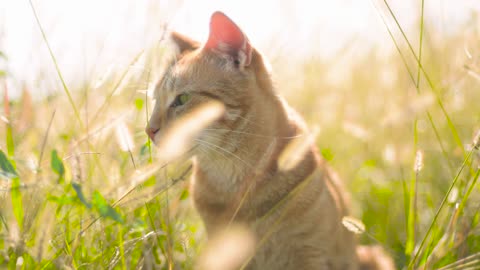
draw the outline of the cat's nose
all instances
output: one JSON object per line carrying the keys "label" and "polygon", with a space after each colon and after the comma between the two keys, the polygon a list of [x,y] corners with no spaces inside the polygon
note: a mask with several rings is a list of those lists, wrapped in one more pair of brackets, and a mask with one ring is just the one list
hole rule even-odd
{"label": "cat's nose", "polygon": [[151,140],[154,141],[155,134],[159,131],[159,128],[149,127],[148,126],[145,130],[146,133]]}

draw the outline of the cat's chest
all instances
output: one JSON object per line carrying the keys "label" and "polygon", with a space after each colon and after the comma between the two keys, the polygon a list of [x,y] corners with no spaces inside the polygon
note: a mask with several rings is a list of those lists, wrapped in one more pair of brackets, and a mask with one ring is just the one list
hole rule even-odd
{"label": "cat's chest", "polygon": [[239,192],[246,179],[245,179],[249,172],[234,163],[227,160],[206,158],[206,159],[197,158],[194,162],[194,170],[193,179],[195,187],[200,192],[205,193],[206,196],[210,195],[218,196],[221,198],[225,196],[231,197],[231,195]]}
{"label": "cat's chest", "polygon": [[253,184],[245,174],[224,173],[212,172],[207,172],[198,168],[194,173],[191,180],[191,192],[195,206],[207,223],[213,222],[218,223],[228,222],[233,219],[238,221],[248,219],[252,214],[252,210],[256,207],[250,204],[251,200],[247,198],[249,194],[247,191],[249,187],[249,183]]}
{"label": "cat's chest", "polygon": [[191,186],[193,197],[195,204],[213,205],[219,210],[218,208],[223,208],[226,210],[232,207],[237,199],[239,193],[241,193],[241,184],[244,180],[243,177],[244,176],[230,170],[221,170],[214,168],[199,167],[197,163],[194,169],[194,173],[191,180]]}

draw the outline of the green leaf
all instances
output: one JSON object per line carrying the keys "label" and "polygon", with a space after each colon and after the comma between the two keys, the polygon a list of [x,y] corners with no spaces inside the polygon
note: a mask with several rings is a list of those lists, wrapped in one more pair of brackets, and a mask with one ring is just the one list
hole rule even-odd
{"label": "green leaf", "polygon": [[189,197],[189,193],[188,189],[184,189],[181,194],[180,196],[180,200],[184,200],[188,198]]}
{"label": "green leaf", "polygon": [[5,77],[7,74],[8,73],[4,70],[0,70],[0,77]]}
{"label": "green leaf", "polygon": [[363,165],[367,167],[376,167],[376,161],[373,159],[369,159],[365,161]]}
{"label": "green leaf", "polygon": [[92,203],[93,207],[99,212],[102,217],[105,217],[110,218],[120,223],[123,223],[123,219],[119,213],[112,207],[111,207],[102,195],[97,191],[96,190],[93,194]]}
{"label": "green leaf", "polygon": [[144,105],[144,100],[142,98],[138,98],[136,99],[135,100],[135,106],[138,110],[142,110],[142,109]]}
{"label": "green leaf", "polygon": [[0,176],[2,176],[12,180],[11,193],[12,204],[14,215],[16,219],[20,229],[21,231],[23,227],[23,216],[24,218],[23,210],[23,206],[21,193],[20,188],[20,180],[14,166],[10,161],[2,150],[0,150]]}
{"label": "green leaf", "polygon": [[62,140],[66,142],[70,140],[71,139],[71,135],[70,135],[67,133],[63,133],[58,136],[62,139]]}
{"label": "green leaf", "polygon": [[65,172],[65,168],[63,163],[61,159],[60,159],[56,150],[53,150],[51,153],[51,166],[54,172],[55,172],[59,175],[60,179],[63,179]]}
{"label": "green leaf", "polygon": [[0,150],[0,176],[4,177],[8,179],[11,179],[19,176],[15,169],[13,164],[10,161],[2,150]]}
{"label": "green leaf", "polygon": [[334,154],[332,153],[331,149],[327,148],[321,150],[321,154],[325,160],[330,161],[334,158]]}
{"label": "green leaf", "polygon": [[86,207],[90,209],[92,208],[92,204],[87,201],[82,191],[81,186],[80,184],[73,182],[72,181],[72,186],[75,191],[78,198]]}
{"label": "green leaf", "polygon": [[17,252],[15,252],[13,248],[9,248],[8,253],[9,257],[8,264],[8,269],[15,269],[17,268],[16,264],[17,260]]}
{"label": "green leaf", "polygon": [[1,51],[0,52],[0,58],[2,58],[6,60],[8,60],[7,56]]}
{"label": "green leaf", "polygon": [[148,141],[147,143],[143,144],[140,149],[140,156],[144,156],[148,154],[149,152],[149,148],[150,146],[148,145]]}

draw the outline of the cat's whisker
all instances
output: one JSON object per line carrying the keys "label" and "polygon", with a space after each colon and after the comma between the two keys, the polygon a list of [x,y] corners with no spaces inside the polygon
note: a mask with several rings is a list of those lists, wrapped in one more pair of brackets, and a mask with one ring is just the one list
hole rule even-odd
{"label": "cat's whisker", "polygon": [[241,115],[237,115],[237,117],[242,119],[257,126],[257,127],[261,127],[261,123],[260,125],[258,122],[254,121],[251,119],[245,117]]}
{"label": "cat's whisker", "polygon": [[235,133],[249,135],[257,137],[261,137],[269,139],[275,138],[278,139],[293,139],[305,136],[306,134],[304,133],[292,136],[275,136],[260,134],[253,133],[241,131],[226,129],[206,128],[203,130],[210,131],[222,131]]}
{"label": "cat's whisker", "polygon": [[[232,161],[231,158],[226,155],[222,152],[206,144],[197,141],[198,144],[220,155],[226,159],[230,161]],[[204,154],[203,158],[207,158],[210,162],[213,162],[210,164],[214,164],[216,163],[211,161],[213,161],[211,157],[208,152],[204,149],[202,151]],[[238,165],[234,162],[232,162],[233,166],[237,168],[238,168]],[[200,147],[199,149],[201,149]]]}
{"label": "cat's whisker", "polygon": [[212,139],[221,141],[221,144],[235,149],[235,151],[238,151],[247,155],[249,154],[249,152],[247,148],[246,150],[246,145],[237,143],[234,142],[229,140],[225,140],[225,138],[223,135],[217,134],[203,134],[203,137],[206,139]]}
{"label": "cat's whisker", "polygon": [[253,166],[237,155],[219,146],[209,142],[197,138],[197,139],[194,140],[196,141],[204,146],[209,145],[207,146],[211,146],[210,149],[216,148],[216,149],[220,150],[229,155],[230,155],[240,161],[246,165],[250,168],[253,168]]}
{"label": "cat's whisker", "polygon": [[[219,134],[205,134],[203,135],[207,138],[221,139],[223,144],[225,144],[234,148],[235,148],[235,151],[238,151],[248,156],[251,153],[247,145],[243,144],[237,144],[237,145],[232,142],[224,140],[223,136]],[[276,138],[274,138],[268,143],[268,147],[266,148],[264,156],[257,162],[255,167],[252,167],[256,172],[262,165],[264,161],[269,159],[271,153],[270,149],[271,150],[275,143]],[[273,172],[266,172],[268,173],[263,172],[265,177],[266,176],[271,176]]]}
{"label": "cat's whisker", "polygon": [[[230,140],[227,140],[223,134],[208,133],[204,133],[203,135],[204,139],[211,139],[215,141],[217,146],[220,147],[225,146],[230,148],[228,149],[234,149],[233,151],[237,152],[241,154],[245,154],[245,156],[249,156],[251,154],[251,150],[248,149],[248,145],[247,145]],[[221,149],[225,151],[227,150],[223,149]],[[209,142],[212,143],[214,142]]]}

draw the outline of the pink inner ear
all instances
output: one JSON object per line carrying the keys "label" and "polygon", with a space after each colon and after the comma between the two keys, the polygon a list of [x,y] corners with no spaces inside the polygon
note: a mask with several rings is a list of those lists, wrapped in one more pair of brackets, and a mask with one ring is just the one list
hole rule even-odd
{"label": "pink inner ear", "polygon": [[238,26],[225,15],[221,12],[217,12],[212,15],[210,25],[210,32],[208,40],[205,46],[205,48],[218,50],[224,53],[230,54],[232,56],[236,57],[240,56],[240,51],[245,57],[245,65],[248,65],[250,63],[251,51],[251,47],[247,38]]}

